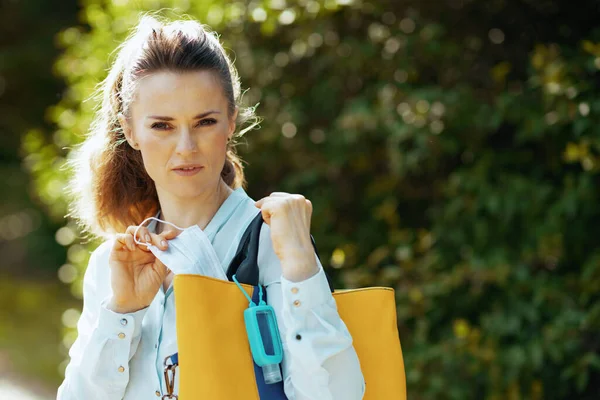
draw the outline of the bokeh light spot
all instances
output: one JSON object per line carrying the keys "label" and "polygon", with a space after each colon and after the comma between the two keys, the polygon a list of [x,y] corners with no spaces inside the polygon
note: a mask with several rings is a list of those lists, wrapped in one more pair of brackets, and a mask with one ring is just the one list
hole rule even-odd
{"label": "bokeh light spot", "polygon": [[345,257],[346,259],[345,253],[342,249],[338,248],[333,251],[331,258],[331,263],[334,268],[342,268],[345,262]]}
{"label": "bokeh light spot", "polygon": [[72,229],[66,226],[64,226],[57,230],[55,237],[56,241],[63,246],[67,246],[71,244],[74,240],[76,236]]}
{"label": "bokeh light spot", "polygon": [[65,310],[62,315],[62,321],[63,325],[67,327],[72,328],[76,327],[78,321],[80,317],[80,311],[79,311],[75,309],[71,308],[66,310]]}
{"label": "bokeh light spot", "polygon": [[488,32],[488,36],[491,42],[495,44],[499,44],[503,43],[505,39],[505,35],[503,31],[497,28],[493,28]]}
{"label": "bokeh light spot", "polygon": [[292,10],[287,9],[289,10],[284,10],[279,16],[279,23],[283,25],[289,25],[293,23],[295,21],[296,17],[296,13]]}
{"label": "bokeh light spot", "polygon": [[292,138],[296,135],[297,131],[297,129],[295,125],[291,122],[287,122],[283,124],[282,129],[282,133],[284,137],[288,138]]}
{"label": "bokeh light spot", "polygon": [[266,11],[262,8],[258,7],[253,10],[251,14],[252,18],[255,22],[263,22],[267,19],[267,15]]}
{"label": "bokeh light spot", "polygon": [[58,273],[58,278],[64,283],[68,284],[74,282],[75,280],[78,276],[78,272],[75,266],[74,266],[70,264],[64,264],[59,268]]}
{"label": "bokeh light spot", "polygon": [[413,33],[416,28],[416,24],[415,23],[412,19],[408,18],[403,18],[400,22],[399,26],[402,31],[407,34]]}

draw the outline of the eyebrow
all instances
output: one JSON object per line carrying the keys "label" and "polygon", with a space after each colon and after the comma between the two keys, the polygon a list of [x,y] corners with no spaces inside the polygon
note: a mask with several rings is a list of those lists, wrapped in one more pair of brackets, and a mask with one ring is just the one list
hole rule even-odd
{"label": "eyebrow", "polygon": [[[209,115],[214,113],[215,114],[219,114],[222,112],[214,110],[210,110],[203,113],[199,114],[194,117],[194,119],[200,119],[204,118]],[[155,119],[165,121],[170,121],[174,120],[174,118],[166,116],[157,116],[153,115],[146,118],[151,119]]]}

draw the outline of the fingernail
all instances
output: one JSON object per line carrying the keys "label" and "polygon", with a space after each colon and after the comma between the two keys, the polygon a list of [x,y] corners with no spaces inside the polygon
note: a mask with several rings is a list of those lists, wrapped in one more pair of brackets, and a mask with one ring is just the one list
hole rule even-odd
{"label": "fingernail", "polygon": [[164,240],[162,240],[161,243],[162,246],[167,246],[167,242]]}
{"label": "fingernail", "polygon": [[150,236],[147,234],[145,236],[145,240],[146,242],[150,242],[151,240]]}

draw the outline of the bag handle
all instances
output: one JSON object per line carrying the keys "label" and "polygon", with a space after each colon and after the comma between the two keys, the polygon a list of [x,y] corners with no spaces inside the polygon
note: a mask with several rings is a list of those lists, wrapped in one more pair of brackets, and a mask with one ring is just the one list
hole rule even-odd
{"label": "bag handle", "polygon": [[[232,277],[234,274],[239,282],[254,286],[258,286],[259,274],[259,270],[257,261],[258,255],[260,235],[261,230],[264,220],[262,216],[262,212],[259,212],[255,218],[251,222],[242,236],[236,252],[229,266],[226,274],[229,281],[233,281]],[[315,241],[311,234],[311,241],[317,257],[320,261]],[[331,292],[334,291],[331,279],[327,273],[325,273]]]}

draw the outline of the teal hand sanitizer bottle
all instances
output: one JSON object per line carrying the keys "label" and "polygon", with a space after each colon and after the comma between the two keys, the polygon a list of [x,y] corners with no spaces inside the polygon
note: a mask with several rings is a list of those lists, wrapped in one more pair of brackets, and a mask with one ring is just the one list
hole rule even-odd
{"label": "teal hand sanitizer bottle", "polygon": [[259,305],[255,304],[244,289],[241,286],[234,275],[232,278],[249,301],[249,306],[244,312],[244,318],[251,351],[255,363],[262,368],[265,383],[270,384],[282,381],[280,366],[283,356],[283,352],[280,334],[277,323],[274,309],[263,300],[262,286],[258,285],[259,291]]}

